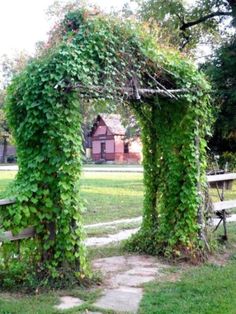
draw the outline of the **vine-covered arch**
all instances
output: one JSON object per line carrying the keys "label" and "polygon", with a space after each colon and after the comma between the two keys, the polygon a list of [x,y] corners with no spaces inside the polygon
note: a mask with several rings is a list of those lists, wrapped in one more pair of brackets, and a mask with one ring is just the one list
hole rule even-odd
{"label": "vine-covered arch", "polygon": [[33,60],[21,74],[14,79],[8,90],[7,105],[7,115],[17,146],[19,169],[14,187],[14,195],[17,200],[17,205],[2,213],[5,228],[17,231],[30,225],[36,228],[36,237],[26,245],[31,247],[22,251],[22,258],[37,266],[39,272],[61,277],[67,267],[75,270],[78,277],[88,272],[84,244],[84,237],[81,214],[83,206],[79,194],[79,179],[81,171],[82,142],[81,121],[77,100],[96,99],[127,102],[136,115],[142,130],[144,177],[145,191],[142,228],[127,244],[128,248],[148,253],[181,254],[194,254],[204,246],[206,242],[203,191],[205,187],[206,147],[205,137],[209,129],[210,110],[209,109],[208,84],[201,73],[185,58],[173,50],[159,47],[154,37],[141,25],[136,24],[98,15],[93,17],[85,10],[68,13],[60,27],[60,34],[58,42],[42,56]]}

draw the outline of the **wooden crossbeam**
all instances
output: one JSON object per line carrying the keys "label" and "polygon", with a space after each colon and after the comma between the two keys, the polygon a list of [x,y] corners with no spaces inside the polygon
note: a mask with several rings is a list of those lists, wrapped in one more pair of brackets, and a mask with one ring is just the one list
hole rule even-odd
{"label": "wooden crossbeam", "polygon": [[207,180],[210,184],[212,182],[227,181],[236,180],[236,173],[228,173],[224,174],[214,175],[209,175],[207,176]]}
{"label": "wooden crossbeam", "polygon": [[4,206],[9,205],[16,203],[16,200],[14,199],[1,199],[0,202],[0,206]]}
{"label": "wooden crossbeam", "polygon": [[216,211],[226,210],[229,209],[236,208],[236,200],[230,200],[228,201],[222,201],[213,203],[213,210]]}
{"label": "wooden crossbeam", "polygon": [[[155,95],[155,94],[169,97],[170,98],[174,97],[174,95],[183,94],[189,92],[189,90],[187,89],[164,89],[156,88],[158,89],[144,88],[136,88],[136,90],[139,94],[140,95],[149,95],[147,94]],[[77,84],[70,88],[75,89],[82,89],[93,90],[100,93],[107,91],[105,86],[93,85],[86,86],[81,84]],[[115,87],[115,86],[111,88],[124,94],[130,94],[134,95],[134,88],[132,87]]]}
{"label": "wooden crossbeam", "polygon": [[7,231],[0,234],[0,241],[14,241],[29,238],[34,236],[35,234],[35,228],[30,226],[22,230],[19,234],[13,235],[12,231]]}

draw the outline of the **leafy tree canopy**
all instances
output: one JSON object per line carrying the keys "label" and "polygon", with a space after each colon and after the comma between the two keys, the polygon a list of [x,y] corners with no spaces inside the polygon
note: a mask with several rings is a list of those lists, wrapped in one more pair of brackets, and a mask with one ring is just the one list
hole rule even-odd
{"label": "leafy tree canopy", "polygon": [[2,80],[0,88],[5,89],[10,82],[14,75],[15,75],[21,71],[26,65],[29,61],[30,60],[30,56],[24,52],[23,51],[18,53],[13,57],[12,58],[6,55],[1,56],[0,69]]}
{"label": "leafy tree canopy", "polygon": [[225,22],[235,15],[236,1],[234,0],[198,0],[194,1],[174,0],[136,0],[140,7],[139,12],[140,17],[145,20],[152,20],[159,25],[160,25],[162,32],[164,38],[169,38],[170,43],[182,49],[188,49],[196,47],[197,44],[205,39],[209,42],[219,41],[220,37],[218,36],[226,35],[225,30]]}
{"label": "leafy tree canopy", "polygon": [[2,79],[0,86],[0,143],[3,143],[4,146],[2,159],[1,162],[6,162],[6,158],[7,148],[8,143],[12,141],[12,137],[9,129],[4,110],[5,97],[6,93],[6,88],[14,76],[15,75],[21,71],[26,65],[29,60],[30,59],[28,55],[23,52],[21,52],[17,54],[12,58],[8,57],[7,55],[3,55],[1,59],[0,66],[0,71]]}
{"label": "leafy tree canopy", "polygon": [[217,51],[215,58],[212,63],[208,63],[206,66],[206,71],[210,78],[213,84],[215,96],[215,104],[219,111],[217,120],[216,121],[214,135],[210,142],[210,145],[212,149],[219,152],[230,151],[236,151],[236,76],[235,72],[236,66],[236,37],[234,37]]}

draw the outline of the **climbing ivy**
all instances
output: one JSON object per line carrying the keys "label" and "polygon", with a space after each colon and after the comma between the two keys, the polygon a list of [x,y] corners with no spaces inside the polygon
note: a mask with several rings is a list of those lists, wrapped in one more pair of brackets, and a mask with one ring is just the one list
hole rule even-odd
{"label": "climbing ivy", "polygon": [[[206,242],[203,193],[205,186],[205,136],[209,129],[211,116],[209,106],[209,86],[203,76],[190,62],[176,52],[167,48],[160,48],[148,30],[140,25],[101,15],[92,16],[85,10],[68,13],[60,27],[60,35],[51,47],[41,56],[32,61],[22,73],[15,78],[9,88],[6,107],[8,120],[16,140],[19,168],[13,191],[17,201],[16,205],[1,213],[6,231],[10,229],[16,232],[30,225],[36,228],[36,237],[30,241],[31,251],[22,249],[21,260],[27,260],[43,278],[65,278],[65,269],[71,269],[78,280],[89,274],[85,248],[82,218],[83,205],[79,193],[79,179],[81,171],[82,142],[81,119],[78,100],[90,99],[109,100],[128,103],[139,120],[142,131],[145,196],[144,203],[144,217],[141,229],[126,245],[130,249],[151,253],[178,254],[192,254],[202,248]],[[139,88],[158,89],[161,85],[165,89],[180,89],[181,93],[177,96],[166,94],[159,96],[151,94],[137,95]],[[8,255],[8,260],[14,260],[16,253]]]}

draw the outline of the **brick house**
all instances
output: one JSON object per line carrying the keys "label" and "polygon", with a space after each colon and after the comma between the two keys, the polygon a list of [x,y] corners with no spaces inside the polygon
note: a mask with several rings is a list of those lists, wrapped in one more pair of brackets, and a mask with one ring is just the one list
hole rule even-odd
{"label": "brick house", "polygon": [[126,128],[122,125],[121,118],[119,114],[99,114],[96,119],[94,123],[91,131],[89,135],[90,141],[89,139],[91,150],[91,157],[93,161],[107,161],[119,163],[140,163],[142,158],[142,146],[140,138],[137,136],[129,139],[126,135]]}

